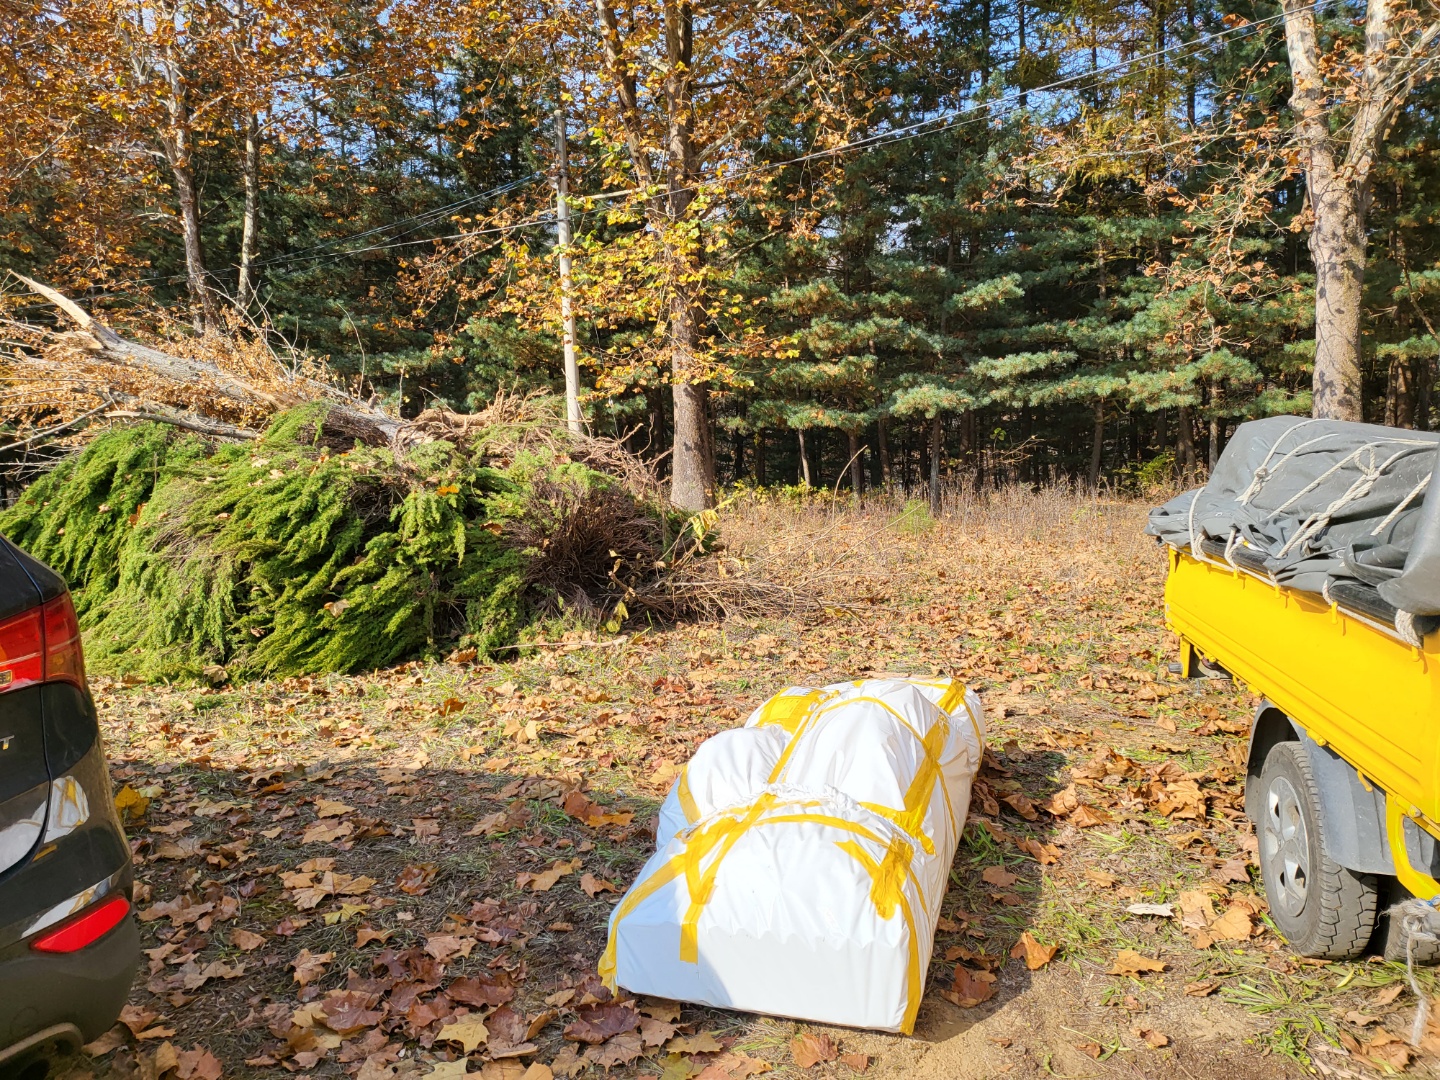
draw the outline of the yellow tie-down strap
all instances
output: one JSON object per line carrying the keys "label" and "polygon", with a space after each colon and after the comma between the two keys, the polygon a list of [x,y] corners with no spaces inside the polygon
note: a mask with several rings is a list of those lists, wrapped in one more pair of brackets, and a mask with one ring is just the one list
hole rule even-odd
{"label": "yellow tie-down strap", "polygon": [[[876,705],[894,717],[922,746],[923,759],[905,795],[902,807],[896,808],[868,802],[861,805],[898,825],[929,855],[935,852],[933,840],[922,827],[937,783],[942,777],[941,756],[950,736],[950,719],[957,707],[963,707],[974,731],[979,748],[983,751],[983,739],[978,722],[965,699],[967,686],[954,680],[906,680],[916,685],[946,689],[936,706],[942,715],[924,736],[899,711],[882,699],[870,695],[850,697],[835,702],[833,691],[827,698],[817,701],[787,745],[769,778],[771,783],[782,783],[794,749],[805,735],[814,730],[825,715],[851,704],[861,702]],[[941,788],[946,810],[953,825],[956,821],[948,790],[942,783]],[[688,793],[688,786],[680,794],[682,808]]]}
{"label": "yellow tie-down strap", "polygon": [[[872,878],[871,899],[880,918],[889,921],[898,907],[908,931],[907,1002],[901,1031],[911,1033],[920,1004],[923,978],[920,960],[920,941],[914,913],[902,890],[907,880],[914,884],[923,906],[924,896],[912,869],[913,849],[899,836],[888,840],[865,826],[837,816],[804,809],[824,804],[821,799],[781,801],[777,796],[765,792],[746,808],[724,812],[682,838],[686,846],[643,881],[636,884],[616,909],[599,966],[600,978],[612,991],[616,989],[616,955],[619,925],[645,900],[674,880],[684,876],[689,902],[681,924],[679,957],[682,962],[698,963],[698,921],[711,898],[722,862],[738,840],[751,828],[772,824],[814,823],[851,833],[886,849],[886,855],[878,862],[854,840],[841,842],[836,845],[857,860]],[[793,812],[764,816],[768,811],[794,807]]]}

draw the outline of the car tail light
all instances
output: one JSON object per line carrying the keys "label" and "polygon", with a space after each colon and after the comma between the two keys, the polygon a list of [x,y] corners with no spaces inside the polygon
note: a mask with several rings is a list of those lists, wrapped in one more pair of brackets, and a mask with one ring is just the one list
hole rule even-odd
{"label": "car tail light", "polygon": [[84,668],[79,626],[70,596],[66,593],[38,607],[0,623],[0,693],[42,681],[67,681],[84,688]]}
{"label": "car tail light", "polygon": [[95,942],[115,928],[128,915],[130,908],[129,900],[122,896],[115,896],[97,905],[71,921],[46,934],[32,943],[32,950],[53,953],[68,953],[77,951]]}
{"label": "car tail light", "polygon": [[85,677],[80,628],[70,594],[66,592],[43,605],[45,652],[45,681],[69,681],[83,690]]}

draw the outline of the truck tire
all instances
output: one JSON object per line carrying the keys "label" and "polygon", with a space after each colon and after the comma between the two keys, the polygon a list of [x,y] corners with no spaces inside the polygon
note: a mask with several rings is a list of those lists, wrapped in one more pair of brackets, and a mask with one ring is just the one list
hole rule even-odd
{"label": "truck tire", "polygon": [[1304,746],[1295,742],[1281,742],[1270,749],[1260,776],[1259,819],[1256,823],[1261,871],[1272,919],[1293,949],[1303,956],[1336,960],[1352,959],[1362,954],[1375,929],[1379,884],[1375,875],[1355,873],[1335,863],[1327,854],[1319,794]]}

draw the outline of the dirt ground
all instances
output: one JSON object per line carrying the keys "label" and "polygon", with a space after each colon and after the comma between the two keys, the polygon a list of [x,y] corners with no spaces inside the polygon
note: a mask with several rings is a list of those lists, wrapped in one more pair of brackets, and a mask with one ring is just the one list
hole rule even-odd
{"label": "dirt ground", "polygon": [[[1440,1027],[1418,1054],[1407,1044],[1416,1005],[1401,966],[1372,956],[1355,963],[1315,963],[1294,956],[1269,925],[1241,800],[1250,692],[1225,681],[1182,682],[1167,672],[1173,644],[1162,623],[1163,553],[1142,535],[1143,505],[1073,496],[1009,494],[961,505],[936,522],[919,506],[875,505],[864,512],[748,501],[720,523],[731,555],[782,554],[825,600],[823,611],[800,617],[566,636],[508,663],[418,663],[375,674],[217,687],[129,686],[93,679],[135,858],[146,957],[123,1022],[91,1047],[72,1075],[202,1078],[291,1075],[539,1080],[558,1075],[724,1080],[750,1076],[928,1078],[1163,1076],[1218,1079],[1432,1074]],[[904,1038],[653,1001],[610,1000],[594,976],[609,912],[651,851],[656,806],[692,750],[788,684],[818,685],[880,672],[955,675],[980,690],[988,713],[989,749],[952,874],[916,1032]]]}

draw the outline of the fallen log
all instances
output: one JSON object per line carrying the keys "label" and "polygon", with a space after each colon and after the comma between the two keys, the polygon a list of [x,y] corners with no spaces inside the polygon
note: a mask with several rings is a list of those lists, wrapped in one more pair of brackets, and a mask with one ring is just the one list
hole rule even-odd
{"label": "fallen log", "polygon": [[[56,413],[73,412],[58,424],[46,423],[46,432],[60,431],[94,417],[156,420],[218,438],[254,439],[268,417],[301,405],[324,403],[327,407],[325,426],[330,432],[374,446],[403,447],[412,424],[358,399],[328,381],[290,368],[266,348],[247,350],[236,365],[249,369],[243,376],[202,355],[179,355],[125,338],[57,290],[11,270],[10,274],[30,291],[56,307],[77,329],[65,333],[24,324],[36,348],[31,354],[8,357],[8,382],[17,386],[38,376],[52,391],[33,419],[53,420]],[[208,349],[221,356],[236,351],[235,343],[215,336],[197,341],[197,351]],[[44,436],[34,433],[11,446],[27,445]]]}

